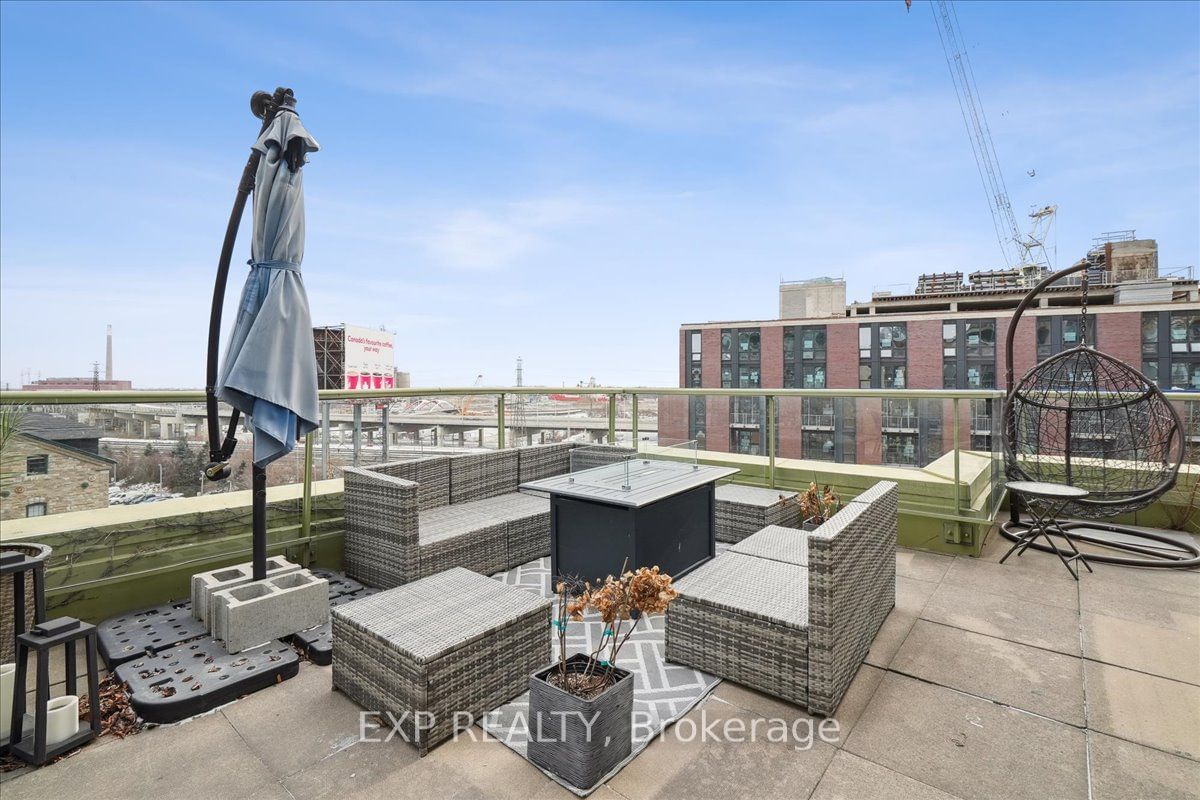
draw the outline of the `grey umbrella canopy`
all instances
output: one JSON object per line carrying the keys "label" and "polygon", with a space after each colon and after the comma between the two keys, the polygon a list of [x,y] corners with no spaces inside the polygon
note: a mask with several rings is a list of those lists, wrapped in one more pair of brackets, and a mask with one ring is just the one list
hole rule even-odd
{"label": "grey umbrella canopy", "polygon": [[262,132],[253,148],[260,156],[255,174],[250,269],[238,308],[238,314],[218,380],[217,397],[247,415],[254,435],[253,462],[260,468],[292,451],[298,438],[319,427],[316,363],[310,312],[300,270],[304,250],[305,228],[302,165],[307,162],[307,154],[319,150],[318,142],[307,132],[293,108],[281,107]]}

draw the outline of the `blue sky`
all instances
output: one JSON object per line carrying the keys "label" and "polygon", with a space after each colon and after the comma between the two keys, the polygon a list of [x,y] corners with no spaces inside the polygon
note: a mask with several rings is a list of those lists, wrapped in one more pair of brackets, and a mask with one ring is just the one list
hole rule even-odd
{"label": "blue sky", "polygon": [[[774,316],[779,278],[845,275],[852,299],[894,284],[911,286],[920,272],[998,267],[999,251],[928,3],[851,4],[294,5],[2,3],[0,18],[0,380],[17,385],[26,369],[42,376],[87,374],[103,353],[104,325],[115,325],[117,375],[144,387],[200,387],[215,262],[238,175],[258,127],[246,104],[253,89],[292,86],[305,123],[324,147],[306,169],[308,244],[304,267],[315,324],[383,325],[397,332],[397,361],[423,386],[511,383],[516,356],[524,356],[527,383],[568,386],[591,377],[608,384],[676,384],[680,322]],[[1101,231],[1129,228],[1158,239],[1163,269],[1200,263],[1200,4],[961,3],[957,11],[1015,211],[1057,202],[1057,262],[1070,264]],[[247,218],[230,282],[230,304],[240,290],[248,247]]]}

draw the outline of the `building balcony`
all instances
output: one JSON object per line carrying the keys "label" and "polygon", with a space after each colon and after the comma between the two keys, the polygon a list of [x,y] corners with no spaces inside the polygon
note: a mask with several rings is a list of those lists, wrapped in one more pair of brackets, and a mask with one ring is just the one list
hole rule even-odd
{"label": "building balcony", "polygon": [[882,430],[890,432],[915,433],[920,431],[920,418],[915,415],[892,415],[886,414],[882,416],[881,423]]}
{"label": "building balcony", "polygon": [[[308,566],[341,571],[345,531],[342,468],[423,454],[520,447],[543,441],[605,442],[635,446],[643,456],[737,467],[736,482],[783,491],[828,484],[847,501],[882,478],[899,485],[898,600],[834,718],[841,726],[833,741],[802,747],[767,740],[679,739],[689,725],[728,720],[808,719],[803,710],[724,681],[598,791],[633,797],[699,792],[722,796],[857,792],[843,787],[894,785],[903,797],[933,788],[950,797],[1039,795],[1049,786],[1064,796],[1128,795],[1127,786],[1190,792],[1200,721],[1186,712],[1200,678],[1189,606],[1195,574],[1101,567],[1078,587],[1053,556],[1031,551],[997,564],[1008,545],[993,532],[1006,504],[998,456],[970,449],[967,430],[956,447],[948,408],[940,451],[921,467],[814,460],[793,452],[788,424],[833,423],[832,415],[789,415],[781,399],[820,396],[782,390],[729,392],[730,397],[765,397],[759,424],[780,428],[777,443],[764,436],[765,455],[754,456],[669,446],[679,422],[687,432],[688,395],[718,397],[712,390],[605,388],[613,402],[579,403],[570,414],[555,401],[532,399],[514,416],[514,396],[549,394],[542,388],[503,388],[367,394],[382,405],[350,406],[348,393],[324,392],[325,425],[271,470],[269,552]],[[3,774],[4,799],[91,796],[111,797],[280,795],[306,799],[348,790],[359,796],[403,796],[415,786],[446,795],[570,796],[559,786],[476,726],[420,759],[411,746],[382,729],[344,694],[330,691],[331,668],[303,662],[296,676],[182,725],[152,727],[120,741],[106,737],[55,765]],[[230,483],[186,486],[187,451],[203,452],[194,393],[127,393],[96,403],[80,396],[46,397],[57,410],[119,423],[99,440],[118,477],[150,485],[148,464],[163,465],[161,493],[147,487],[145,500],[4,521],[0,543],[45,543],[54,548],[47,577],[49,613],[99,621],[187,596],[190,575],[248,560],[251,496],[236,468]],[[885,422],[879,404],[897,392],[829,392],[856,400],[860,460]],[[1187,502],[1200,475],[1200,466],[1187,466],[1171,494],[1144,512],[1145,523],[1156,524]],[[980,398],[980,393],[943,393],[948,406]],[[0,403],[31,402],[25,395],[5,394]],[[183,464],[177,477],[167,470],[174,458]],[[1022,768],[995,770],[998,759]],[[142,415],[135,432],[122,427]]]}
{"label": "building balcony", "polygon": [[730,428],[737,428],[756,429],[761,427],[765,419],[765,415],[760,411],[734,411],[730,413]]}
{"label": "building balcony", "polygon": [[803,414],[801,417],[801,425],[803,430],[824,431],[830,431],[834,430],[836,422],[836,418],[834,414],[830,413],[828,414]]}

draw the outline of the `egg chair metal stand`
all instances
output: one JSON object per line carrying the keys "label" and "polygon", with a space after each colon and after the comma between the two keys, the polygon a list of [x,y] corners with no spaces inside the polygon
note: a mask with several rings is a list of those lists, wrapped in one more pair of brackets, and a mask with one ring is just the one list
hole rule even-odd
{"label": "egg chair metal stand", "polygon": [[[1063,504],[1054,534],[1067,538],[1072,549],[1077,542],[1092,545],[1085,554],[1086,561],[1143,567],[1186,568],[1200,566],[1200,548],[1190,539],[1105,521],[1147,507],[1174,487],[1184,454],[1183,428],[1177,412],[1155,382],[1129,364],[1095,349],[1088,341],[1088,262],[1082,261],[1043,279],[1021,300],[1012,317],[1006,337],[1006,397],[1002,414],[1002,438],[1007,480],[1039,482],[1085,488],[1087,495]],[[1016,332],[1022,315],[1044,289],[1075,273],[1081,273],[1080,343],[1037,364],[1015,381],[1013,355]],[[1053,552],[1053,546],[1031,541],[1031,522],[1022,518],[1023,498],[1015,491],[1010,494],[1010,519],[999,527],[1003,537],[1044,552]]]}

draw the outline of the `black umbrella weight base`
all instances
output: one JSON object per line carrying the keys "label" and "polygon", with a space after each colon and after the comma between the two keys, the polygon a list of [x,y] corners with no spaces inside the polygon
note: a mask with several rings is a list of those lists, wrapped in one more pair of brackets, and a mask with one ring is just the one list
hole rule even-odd
{"label": "black umbrella weight base", "polygon": [[[332,626],[328,623],[286,637],[291,646],[280,640],[236,654],[228,654],[221,642],[205,632],[204,623],[191,618],[191,600],[182,600],[129,612],[98,624],[98,650],[109,669],[128,685],[133,709],[148,722],[163,724],[181,721],[298,674],[300,655],[324,667],[332,663]],[[330,607],[344,604],[379,591],[330,570],[316,569],[311,572],[327,581]]]}
{"label": "black umbrella weight base", "polygon": [[129,687],[131,704],[137,714],[147,722],[157,724],[173,723],[207,712],[249,694],[295,676],[299,668],[299,655],[285,643],[276,641],[236,654],[228,654],[220,642],[206,637],[129,661],[117,668],[116,676]]}
{"label": "black umbrella weight base", "polygon": [[110,670],[128,661],[150,653],[171,648],[206,635],[205,623],[193,617],[191,610],[191,602],[185,600],[140,610],[106,620],[98,626],[98,637],[100,654]]}
{"label": "black umbrella weight base", "polygon": [[[1061,535],[1083,551],[1083,559],[1088,562],[1147,568],[1192,569],[1200,566],[1200,548],[1192,537],[1185,533],[1082,520],[1060,522]],[[1021,541],[1029,531],[1029,524],[1023,519],[1019,521],[1010,520],[1000,525],[1000,533],[1011,542]],[[1027,547],[1047,553],[1054,553],[1051,548],[1039,542],[1032,542]],[[1060,545],[1060,550],[1071,550],[1070,546]]]}

